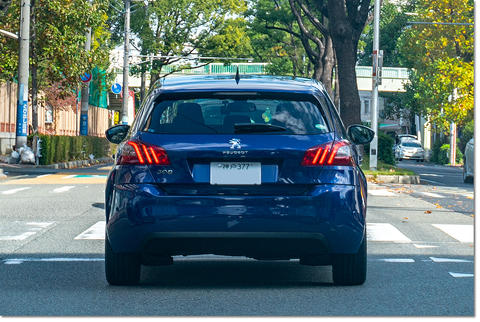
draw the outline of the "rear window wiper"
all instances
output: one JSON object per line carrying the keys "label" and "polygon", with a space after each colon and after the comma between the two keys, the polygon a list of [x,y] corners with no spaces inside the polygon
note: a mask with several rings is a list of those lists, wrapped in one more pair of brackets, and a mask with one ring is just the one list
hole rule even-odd
{"label": "rear window wiper", "polygon": [[234,125],[235,133],[241,133],[262,132],[282,132],[287,131],[287,128],[280,126],[268,124],[256,123],[235,123]]}

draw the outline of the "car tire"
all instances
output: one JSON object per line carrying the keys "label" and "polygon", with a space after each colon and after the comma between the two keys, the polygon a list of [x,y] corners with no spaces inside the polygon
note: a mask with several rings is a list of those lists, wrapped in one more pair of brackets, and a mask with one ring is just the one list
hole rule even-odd
{"label": "car tire", "polygon": [[464,183],[473,183],[473,177],[471,176],[467,176],[466,171],[466,165],[464,165],[463,170],[463,179]]}
{"label": "car tire", "polygon": [[366,279],[367,265],[367,248],[366,235],[365,233],[361,246],[356,254],[335,254],[333,257],[332,271],[333,275],[333,280],[334,284],[339,285],[360,285],[364,283]]}
{"label": "car tire", "polygon": [[133,285],[138,284],[140,280],[141,264],[139,254],[129,253],[115,253],[113,250],[107,237],[105,239],[105,272],[107,281],[111,285]]}
{"label": "car tire", "polygon": [[402,161],[402,158],[399,158],[398,161]]}

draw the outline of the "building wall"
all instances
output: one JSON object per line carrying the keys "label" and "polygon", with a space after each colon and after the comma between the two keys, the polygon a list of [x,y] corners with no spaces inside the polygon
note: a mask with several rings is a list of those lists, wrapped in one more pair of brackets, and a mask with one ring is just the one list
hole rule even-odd
{"label": "building wall", "polygon": [[[53,111],[44,105],[40,105],[38,109],[38,127],[39,133],[44,134],[74,136],[79,135],[80,125],[80,105],[77,110],[75,107],[67,107],[63,110]],[[0,83],[0,154],[5,154],[10,153],[15,142],[16,107],[17,87],[15,83],[8,82],[6,83]],[[89,109],[89,122],[88,135],[103,137],[105,136],[105,131],[111,125],[110,118],[110,111],[106,109],[90,106]],[[28,112],[29,134],[32,129],[32,108],[30,104]]]}

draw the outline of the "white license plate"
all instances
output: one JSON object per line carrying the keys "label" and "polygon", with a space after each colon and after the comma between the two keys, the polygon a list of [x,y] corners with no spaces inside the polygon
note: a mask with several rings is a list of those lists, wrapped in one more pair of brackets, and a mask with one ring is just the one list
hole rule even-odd
{"label": "white license plate", "polygon": [[261,184],[261,162],[210,162],[210,184],[231,185],[257,185]]}

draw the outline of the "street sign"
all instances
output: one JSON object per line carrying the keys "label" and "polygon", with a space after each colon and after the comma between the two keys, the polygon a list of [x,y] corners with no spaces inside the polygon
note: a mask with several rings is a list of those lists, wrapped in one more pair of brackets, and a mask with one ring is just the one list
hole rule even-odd
{"label": "street sign", "polygon": [[92,74],[87,72],[85,73],[84,74],[80,76],[82,82],[84,83],[88,83],[92,78]]}
{"label": "street sign", "polygon": [[111,91],[115,94],[120,94],[122,91],[122,86],[118,83],[116,83],[111,86]]}

